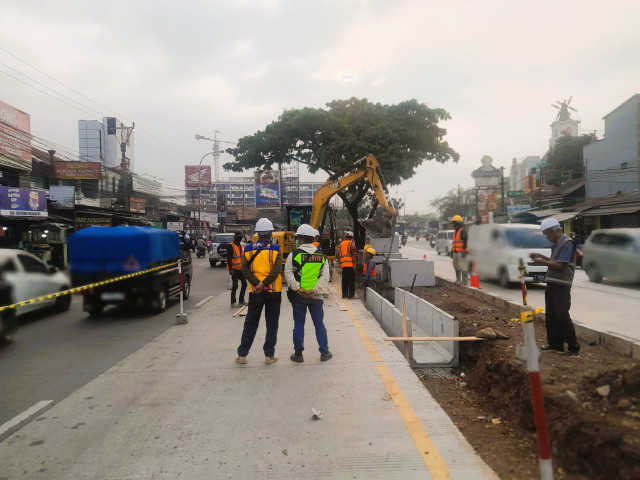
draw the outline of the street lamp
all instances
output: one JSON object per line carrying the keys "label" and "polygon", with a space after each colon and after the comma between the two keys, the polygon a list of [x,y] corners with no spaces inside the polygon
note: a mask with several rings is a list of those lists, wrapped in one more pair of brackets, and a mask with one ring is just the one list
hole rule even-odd
{"label": "street lamp", "polygon": [[414,190],[410,190],[412,191],[404,192],[403,193],[403,207],[404,211],[403,215],[404,219],[404,222],[406,222],[406,193],[412,193],[416,191]]}
{"label": "street lamp", "polygon": [[[196,230],[196,237],[199,238],[199,233],[201,226],[201,185],[198,185],[198,224]],[[198,165],[198,173],[200,172],[200,168],[203,160],[207,155],[211,155],[215,152],[209,152],[202,156],[202,157]],[[198,178],[199,183],[200,182],[200,178]]]}

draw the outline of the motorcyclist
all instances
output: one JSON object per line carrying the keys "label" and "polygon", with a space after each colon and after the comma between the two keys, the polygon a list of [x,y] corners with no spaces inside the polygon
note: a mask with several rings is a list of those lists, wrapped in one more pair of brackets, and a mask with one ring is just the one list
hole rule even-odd
{"label": "motorcyclist", "polygon": [[406,245],[407,241],[407,235],[404,233],[403,233],[401,238],[401,242],[403,246]]}
{"label": "motorcyclist", "polygon": [[197,241],[197,256],[200,257],[204,257],[206,252],[204,240],[203,238],[199,238]]}

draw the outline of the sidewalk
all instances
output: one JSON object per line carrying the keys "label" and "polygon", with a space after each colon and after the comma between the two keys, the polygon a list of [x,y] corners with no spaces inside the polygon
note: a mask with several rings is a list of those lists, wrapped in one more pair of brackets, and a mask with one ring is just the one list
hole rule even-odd
{"label": "sidewalk", "polygon": [[[321,363],[312,323],[308,316],[306,330],[304,364],[291,363],[293,322],[290,305],[283,294],[276,365],[263,364],[264,319],[245,366],[234,362],[244,317],[233,318],[226,293],[189,312],[189,324],[176,325],[0,443],[0,477],[10,479],[227,479],[252,478],[285,479],[312,478],[401,479],[496,479],[495,473],[480,459],[422,385],[393,344],[382,340],[384,333],[359,300],[344,302],[335,294],[325,300],[325,320],[333,359]],[[312,420],[312,408],[322,413],[322,420]]]}

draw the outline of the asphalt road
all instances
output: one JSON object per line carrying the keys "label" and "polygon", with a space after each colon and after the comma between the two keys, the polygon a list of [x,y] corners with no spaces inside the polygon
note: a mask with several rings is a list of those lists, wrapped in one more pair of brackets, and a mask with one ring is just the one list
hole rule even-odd
{"label": "asphalt road", "polygon": [[[145,345],[174,324],[179,310],[179,302],[172,302],[163,314],[152,314],[144,311],[132,312],[110,308],[101,317],[91,318],[81,310],[81,296],[74,296],[71,309],[61,314],[46,312],[29,314],[21,319],[21,326],[15,336],[15,342],[7,347],[0,347],[0,425],[43,400],[58,402]],[[185,302],[185,311],[212,296],[229,295],[226,289],[229,276],[226,269],[220,267],[210,268],[207,258],[197,260],[194,255],[194,277],[190,299]]]}
{"label": "asphalt road", "polygon": [[[590,282],[583,270],[577,269],[574,278],[574,283],[572,289],[572,306],[570,312],[573,320],[582,324],[595,326],[606,331],[611,331],[640,341],[640,329],[638,325],[638,312],[640,312],[640,285],[619,284],[611,283],[606,280],[600,284]],[[414,259],[426,258],[434,262],[436,275],[448,280],[455,281],[455,275],[451,258],[445,255],[437,255],[425,240],[416,241],[415,238],[410,238],[406,246],[400,249],[404,257]],[[480,286],[484,291],[516,303],[522,304],[522,297],[521,290],[518,284],[508,289],[501,288],[497,282],[480,280]],[[544,284],[528,284],[528,304],[534,307],[544,307]]]}

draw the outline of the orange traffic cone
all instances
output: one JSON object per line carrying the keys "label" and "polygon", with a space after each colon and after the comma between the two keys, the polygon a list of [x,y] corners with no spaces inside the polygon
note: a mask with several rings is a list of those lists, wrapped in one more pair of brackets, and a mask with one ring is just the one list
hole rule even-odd
{"label": "orange traffic cone", "polygon": [[479,281],[476,270],[476,266],[475,262],[472,262],[472,273],[471,277],[470,286],[478,289],[482,289],[481,288],[479,284]]}

